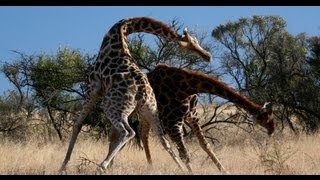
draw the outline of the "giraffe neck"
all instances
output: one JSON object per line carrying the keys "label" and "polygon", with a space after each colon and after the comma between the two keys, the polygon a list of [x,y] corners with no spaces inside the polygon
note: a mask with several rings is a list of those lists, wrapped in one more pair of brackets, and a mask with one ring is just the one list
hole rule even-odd
{"label": "giraffe neck", "polygon": [[[175,30],[163,23],[150,18],[144,17],[137,17],[133,18],[124,19],[115,24],[109,31],[105,36],[100,49],[100,53],[108,55],[112,58],[115,56],[131,56],[128,47],[127,36],[132,33],[139,32],[143,32],[152,34],[169,39],[175,41],[178,36]],[[99,59],[104,59],[103,57]]]}
{"label": "giraffe neck", "polygon": [[166,72],[168,77],[175,80],[181,89],[175,91],[183,92],[185,97],[189,96],[193,94],[202,93],[208,93],[217,95],[232,102],[236,104],[247,111],[253,115],[258,113],[262,111],[262,106],[258,105],[251,101],[246,97],[240,94],[232,88],[225,83],[214,77],[198,72],[187,69],[181,69],[173,67],[170,67],[166,65],[158,65],[155,70],[160,76],[162,67]]}

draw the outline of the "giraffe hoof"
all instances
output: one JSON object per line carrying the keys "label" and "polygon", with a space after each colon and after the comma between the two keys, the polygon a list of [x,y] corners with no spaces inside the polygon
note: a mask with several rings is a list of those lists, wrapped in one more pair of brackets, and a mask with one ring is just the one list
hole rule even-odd
{"label": "giraffe hoof", "polygon": [[231,174],[227,171],[225,170],[221,172],[225,175],[229,175]]}
{"label": "giraffe hoof", "polygon": [[106,171],[106,169],[101,166],[98,166],[97,169],[96,173],[97,175],[101,175],[105,173]]}
{"label": "giraffe hoof", "polygon": [[59,170],[59,174],[62,175],[67,175],[66,168],[65,167],[61,167]]}
{"label": "giraffe hoof", "polygon": [[67,175],[67,174],[66,170],[59,170],[59,175]]}

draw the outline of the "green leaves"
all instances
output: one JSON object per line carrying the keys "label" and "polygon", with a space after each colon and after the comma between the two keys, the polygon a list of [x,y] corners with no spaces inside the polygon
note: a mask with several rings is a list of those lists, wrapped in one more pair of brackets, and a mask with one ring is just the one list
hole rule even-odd
{"label": "green leaves", "polygon": [[47,55],[41,56],[39,60],[35,66],[32,70],[31,78],[35,83],[36,89],[43,91],[44,90],[51,91],[60,90],[68,88],[72,88],[73,85],[83,78],[85,71],[86,66],[84,58],[79,51],[72,50],[68,48],[64,48],[58,50],[56,55]]}
{"label": "green leaves", "polygon": [[[286,22],[280,16],[253,16],[246,18],[240,18],[234,22],[228,22],[215,28],[212,32],[212,35],[222,48],[221,55],[222,72],[232,77],[238,89],[253,100],[262,103],[266,101],[271,101],[278,106],[277,117],[282,117],[278,120],[292,124],[290,117],[299,117],[305,124],[308,131],[313,131],[320,126],[320,117],[318,105],[320,102],[320,91],[319,80],[315,79],[311,69],[315,72],[320,72],[320,44],[316,37],[309,40],[304,33],[295,36],[286,31]],[[309,53],[306,45],[309,41]],[[306,63],[306,54],[309,63]],[[290,126],[294,131],[294,126]]]}

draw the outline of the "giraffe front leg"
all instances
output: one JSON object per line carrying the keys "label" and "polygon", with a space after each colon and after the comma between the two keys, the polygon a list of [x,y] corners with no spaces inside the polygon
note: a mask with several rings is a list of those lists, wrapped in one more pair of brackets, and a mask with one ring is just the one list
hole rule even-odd
{"label": "giraffe front leg", "polygon": [[196,135],[199,141],[201,148],[207,153],[219,170],[221,172],[226,173],[224,174],[229,174],[229,173],[220,162],[213,151],[209,143],[205,138],[201,128],[198,123],[198,118],[194,117],[189,117],[185,122],[192,130]]}
{"label": "giraffe front leg", "polygon": [[172,141],[176,144],[178,149],[179,155],[181,159],[185,164],[187,168],[190,173],[192,172],[192,167],[190,162],[190,158],[187,151],[186,147],[184,143],[182,129],[182,125],[181,120],[178,120],[174,125],[169,134],[170,137]]}
{"label": "giraffe front leg", "polygon": [[165,135],[163,129],[161,125],[160,120],[158,117],[158,114],[156,110],[151,108],[148,106],[144,106],[141,112],[141,117],[145,119],[145,121],[149,121],[149,122],[156,131],[161,143],[165,149],[170,155],[179,167],[180,169],[184,171],[184,168],[181,163],[178,159],[171,147],[168,140],[165,137]]}
{"label": "giraffe front leg", "polygon": [[182,165],[173,151],[168,141],[164,136],[164,133],[159,133],[162,130],[158,130],[158,133],[160,138],[161,143],[164,147],[166,150],[178,165],[180,169],[184,171],[184,167]]}
{"label": "giraffe front leg", "polygon": [[67,164],[70,159],[75,143],[78,135],[82,127],[82,125],[86,117],[89,113],[96,102],[100,89],[101,88],[97,89],[92,90],[94,91],[89,91],[87,94],[82,110],[80,115],[74,124],[72,132],[72,134],[68,148],[65,158],[59,171],[60,174],[65,173]]}

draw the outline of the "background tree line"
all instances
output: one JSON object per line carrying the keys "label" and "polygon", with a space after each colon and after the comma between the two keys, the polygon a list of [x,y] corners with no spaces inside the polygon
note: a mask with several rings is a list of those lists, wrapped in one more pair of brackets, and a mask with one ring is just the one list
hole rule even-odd
{"label": "background tree line", "polygon": [[[212,52],[214,59],[210,65],[199,58],[182,52],[174,43],[158,37],[154,37],[154,44],[148,45],[146,41],[146,34],[131,35],[129,40],[131,52],[140,68],[146,73],[153,70],[156,64],[164,63],[177,67],[183,67],[201,71],[219,78],[223,80],[242,94],[260,104],[268,101],[273,104],[276,119],[281,131],[288,126],[293,132],[297,132],[297,121],[306,133],[314,133],[320,128],[320,86],[319,82],[320,72],[320,37],[310,37],[305,33],[293,35],[286,31],[286,21],[279,16],[253,16],[248,18],[240,18],[236,21],[223,24],[216,27],[210,32],[205,32],[198,29],[192,29],[191,32],[197,36],[202,45]],[[27,55],[22,52],[15,52],[19,56],[13,61],[8,61],[1,66],[1,71],[14,87],[0,97],[0,136],[14,140],[27,140],[31,133],[41,134],[40,138],[46,141],[58,138],[63,141],[70,131],[74,120],[79,112],[86,88],[87,74],[96,56],[85,53],[71,47],[59,48],[55,54],[47,54]],[[215,103],[214,113],[204,119],[202,126],[209,138],[216,138],[210,132],[219,123],[231,123],[241,128],[243,124],[245,130],[250,129],[245,118],[235,118],[236,116],[247,117],[241,110],[238,114],[227,117],[219,116],[218,109],[229,102],[213,95],[200,94],[204,112],[209,111],[206,106]],[[102,109],[98,103],[86,120],[87,126],[83,130],[98,138],[107,134],[110,125],[104,116]],[[171,25],[179,32],[184,25],[172,19]],[[190,133],[185,128],[186,134]]]}

